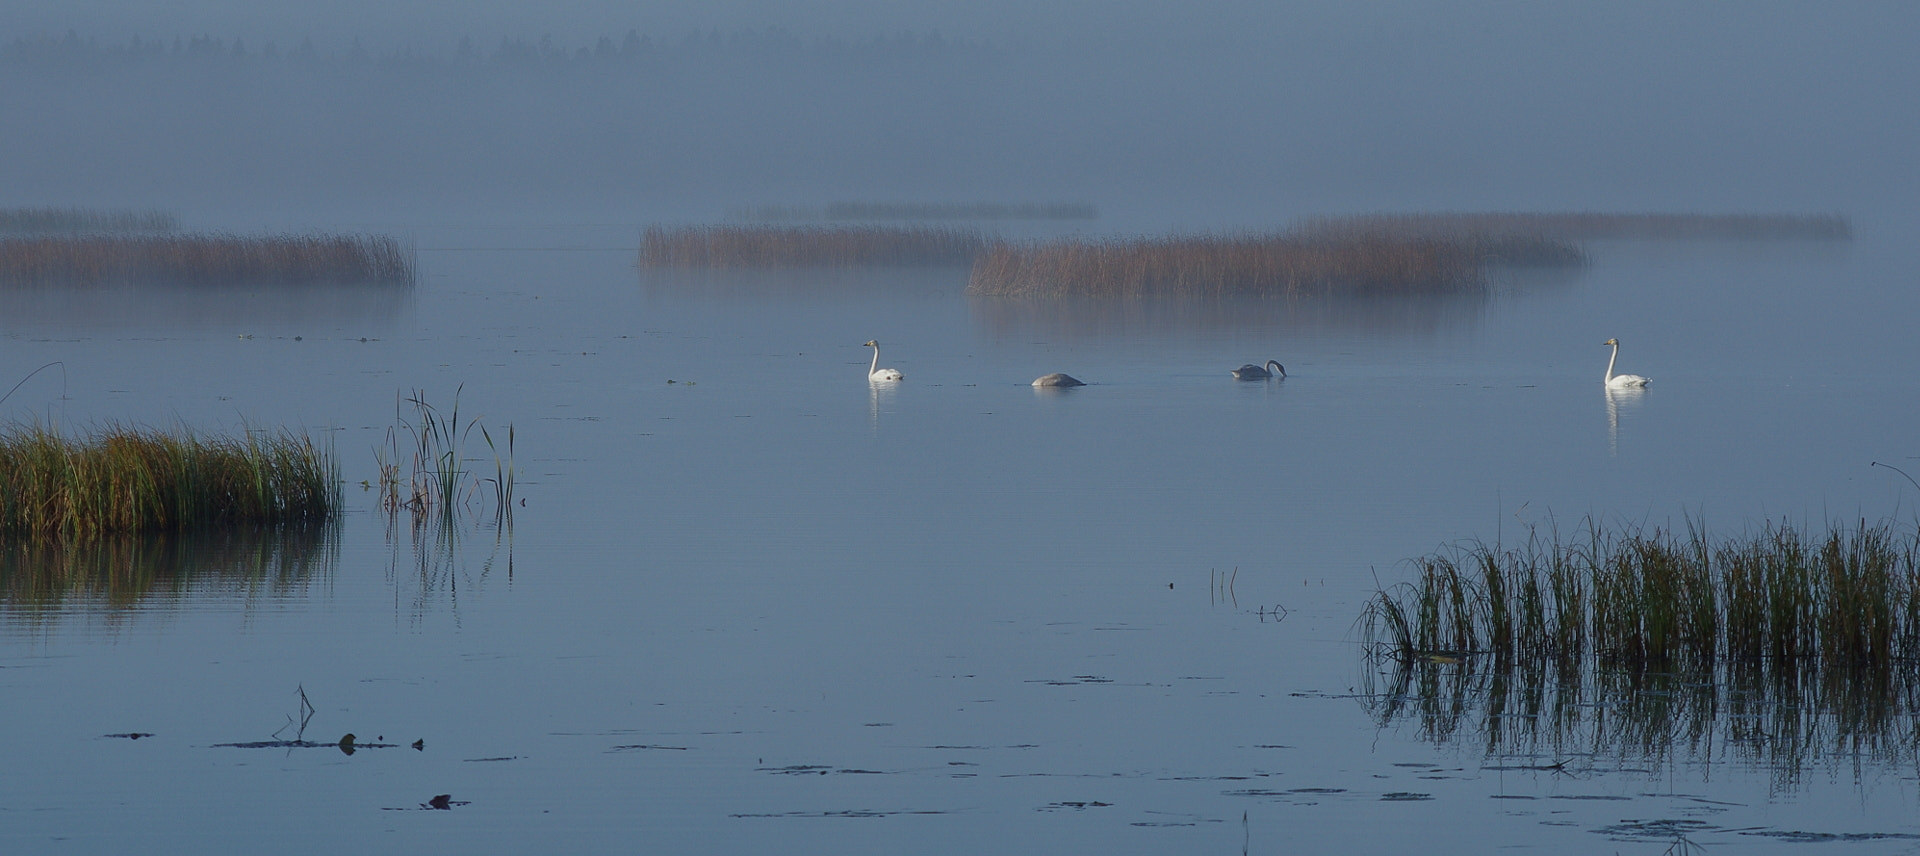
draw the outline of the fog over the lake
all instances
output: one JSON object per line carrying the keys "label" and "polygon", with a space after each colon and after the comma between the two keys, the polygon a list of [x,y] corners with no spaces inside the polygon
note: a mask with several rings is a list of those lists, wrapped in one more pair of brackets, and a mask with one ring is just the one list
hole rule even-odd
{"label": "fog over the lake", "polygon": [[15,0],[0,19],[0,204],[158,207],[179,212],[189,225],[297,222],[610,222],[717,219],[740,207],[860,200],[914,202],[1091,202],[1103,214],[1099,229],[1259,228],[1307,215],[1382,210],[1560,210],[1845,213],[1864,230],[1910,221],[1920,191],[1919,6],[1906,3],[1203,3],[824,2],[292,3]]}

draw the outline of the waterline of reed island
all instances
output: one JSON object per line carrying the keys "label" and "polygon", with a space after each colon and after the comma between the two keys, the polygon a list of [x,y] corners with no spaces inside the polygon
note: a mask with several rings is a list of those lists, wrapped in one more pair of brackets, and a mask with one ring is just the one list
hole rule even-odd
{"label": "waterline of reed island", "polygon": [[248,236],[209,234],[80,234],[0,237],[0,284],[20,285],[128,283],[294,285],[316,283],[365,283],[413,285],[416,276],[414,251],[396,239],[383,236],[325,234]]}
{"label": "waterline of reed island", "polygon": [[311,525],[326,521],[339,505],[339,468],[332,451],[293,434],[251,431],[242,437],[203,437],[186,430],[167,431],[110,425],[73,439],[44,426],[16,424],[0,430],[0,538],[89,537],[112,533],[200,530],[233,526]]}

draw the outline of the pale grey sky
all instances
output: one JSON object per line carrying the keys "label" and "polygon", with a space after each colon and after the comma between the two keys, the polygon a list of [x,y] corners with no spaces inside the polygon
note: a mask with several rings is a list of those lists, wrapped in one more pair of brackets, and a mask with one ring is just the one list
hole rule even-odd
{"label": "pale grey sky", "polygon": [[1210,225],[1317,211],[1456,208],[1568,208],[1883,212],[1911,217],[1920,195],[1920,117],[1910,94],[1920,89],[1920,3],[1653,2],[1058,2],[950,0],[415,2],[12,0],[0,17],[0,43],[72,31],[105,44],[204,35],[287,49],[310,36],[322,54],[340,55],[353,37],[373,52],[449,56],[463,36],[486,50],[508,36],[577,49],[633,29],[665,42],[695,30],[783,29],[803,39],[871,40],[906,31],[988,43],[1003,54],[836,68],[747,59],[647,76],[519,77],[457,82],[394,71],[356,91],[345,79],[204,76],[173,83],[33,76],[0,81],[0,109],[48,117],[31,132],[0,140],[0,185],[26,201],[238,202],[248,195],[332,199],[341,204],[507,204],[537,193],[557,206],[645,199],[661,205],[803,204],[829,198],[1088,200],[1107,210],[1151,207],[1176,224]]}

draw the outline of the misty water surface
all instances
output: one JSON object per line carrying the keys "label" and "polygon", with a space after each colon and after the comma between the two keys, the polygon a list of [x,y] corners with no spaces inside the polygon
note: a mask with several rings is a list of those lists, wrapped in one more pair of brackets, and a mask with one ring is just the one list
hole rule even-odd
{"label": "misty water surface", "polygon": [[[1481,730],[1422,714],[1362,660],[1354,623],[1371,593],[1406,577],[1405,560],[1465,540],[1512,543],[1534,527],[1698,525],[1731,536],[1777,522],[1913,521],[1916,473],[1914,203],[1920,192],[1915,10],[1904,4],[1189,4],[609,3],[205,4],[165,9],[129,0],[19,0],[0,15],[0,205],[165,209],[192,232],[380,232],[413,241],[423,276],[411,289],[0,288],[5,416],[79,430],[114,421],[215,432],[287,428],[330,439],[342,462],[347,514],[325,531],[12,550],[0,612],[0,850],[37,853],[296,852],[1478,852],[1489,844],[1577,852],[1665,852],[1679,840],[1758,853],[1841,839],[1850,853],[1911,850],[1916,796],[1913,746],[1810,745],[1786,772],[1722,716],[1675,740],[1491,747]],[[964,270],[641,274],[632,263],[643,225],[711,222],[765,205],[815,209],[845,200],[890,203],[1075,203],[1098,210],[1096,221],[983,224],[1012,235],[1260,231],[1310,216],[1375,211],[1789,212],[1851,215],[1857,242],[1595,243],[1585,269],[1504,272],[1483,298],[1408,302],[1036,303],[967,299]],[[402,397],[414,393],[515,435],[519,506],[511,528],[412,529],[365,492]],[[1607,397],[1600,384],[1608,337],[1623,340],[1620,369],[1654,378],[1644,395]],[[1235,383],[1227,370],[1273,358],[1289,369],[1285,382]],[[869,338],[906,381],[880,390],[866,384]],[[1027,382],[1057,370],[1091,385],[1046,395]]]}
{"label": "misty water surface", "polygon": [[[1648,755],[1616,746],[1512,756],[1471,739],[1432,742],[1416,719],[1380,719],[1353,625],[1368,594],[1405,576],[1404,560],[1461,539],[1518,538],[1529,523],[1683,525],[1688,516],[1731,535],[1777,519],[1801,525],[1912,514],[1913,488],[1871,460],[1912,465],[1912,399],[1887,394],[1916,355],[1888,303],[1906,250],[1880,243],[1610,245],[1579,272],[1505,273],[1491,296],[1446,304],[1061,305],[967,299],[963,271],[638,273],[624,230],[419,231],[424,281],[409,294],[289,315],[305,296],[248,295],[229,316],[125,311],[189,298],[144,294],[92,313],[9,292],[7,349],[18,366],[62,361],[15,392],[11,415],[79,426],[132,413],[203,429],[292,424],[331,438],[343,461],[348,515],[324,544],[194,548],[148,588],[9,600],[4,653],[10,743],[7,839],[24,852],[311,845],[317,849],[801,850],[1217,850],[1467,848],[1486,840],[1585,850],[1664,849],[1678,836],[1760,849],[1800,834],[1912,834],[1914,760],[1811,755],[1791,780],[1728,749]],[[364,491],[401,392],[415,389],[492,427],[515,426],[522,507],[506,533],[476,523],[446,541],[391,525]],[[1599,384],[1607,336],[1623,338],[1622,367],[1655,378],[1644,395],[1610,401]],[[329,745],[347,732],[397,748],[246,749],[219,745],[295,737]],[[1226,369],[1272,356],[1288,366],[1286,381],[1238,383]],[[879,389],[865,382],[869,337],[907,380]],[[1058,369],[1092,385],[1050,394],[1026,381]],[[1815,312],[1773,310],[1810,287],[1833,297]],[[448,814],[419,808],[438,793],[466,803]],[[297,689],[314,703],[304,732]]]}

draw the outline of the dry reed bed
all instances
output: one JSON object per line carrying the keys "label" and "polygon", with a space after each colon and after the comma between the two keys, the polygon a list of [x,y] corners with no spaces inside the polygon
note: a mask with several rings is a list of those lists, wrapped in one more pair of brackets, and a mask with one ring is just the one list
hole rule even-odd
{"label": "dry reed bed", "polygon": [[1559,240],[1620,239],[1851,239],[1851,220],[1841,215],[1604,213],[1595,212],[1433,212],[1311,218],[1297,223],[1293,229],[1301,235],[1331,237],[1383,234],[1413,237],[1457,239],[1473,235],[1494,238],[1531,237]]}
{"label": "dry reed bed", "polygon": [[1213,297],[1236,295],[1318,296],[1333,294],[1378,295],[1425,295],[1472,292],[1484,287],[1483,257],[1473,246],[1460,242],[1375,236],[1346,239],[1323,239],[1273,235],[1090,240],[1068,239],[1028,243],[995,243],[975,260],[968,287],[969,294],[1006,296]]}
{"label": "dry reed bed", "polygon": [[100,210],[78,208],[41,207],[0,209],[0,233],[117,232],[167,232],[178,228],[177,219],[171,214],[160,211]]}
{"label": "dry reed bed", "polygon": [[1815,665],[1829,669],[1920,670],[1920,531],[1897,535],[1891,525],[1864,523],[1809,536],[1785,524],[1771,525],[1750,539],[1713,543],[1695,527],[1683,537],[1657,529],[1613,535],[1590,523],[1584,536],[1570,543],[1530,536],[1525,547],[1507,550],[1481,543],[1415,560],[1417,579],[1375,596],[1363,618],[1367,638],[1385,654],[1398,658],[1487,655],[1498,661],[1530,660],[1574,664],[1590,659],[1615,668],[1710,668],[1718,662]]}
{"label": "dry reed bed", "polygon": [[186,531],[222,526],[310,524],[326,520],[338,502],[338,466],[330,451],[316,448],[307,437],[250,433],[244,438],[201,438],[189,433],[111,426],[84,439],[69,439],[38,425],[16,425],[0,433],[0,537],[87,537],[119,532]]}
{"label": "dry reed bed", "polygon": [[796,266],[965,265],[985,244],[985,239],[973,230],[926,227],[827,227],[695,226],[672,228],[650,226],[643,231],[639,262],[642,267],[693,268],[759,268]]}
{"label": "dry reed bed", "polygon": [[151,281],[211,284],[297,284],[319,282],[412,284],[415,277],[414,253],[391,237],[352,235],[284,235],[247,237],[227,235],[176,235],[154,236],[89,234],[85,235],[0,238],[0,283],[22,284]]}

